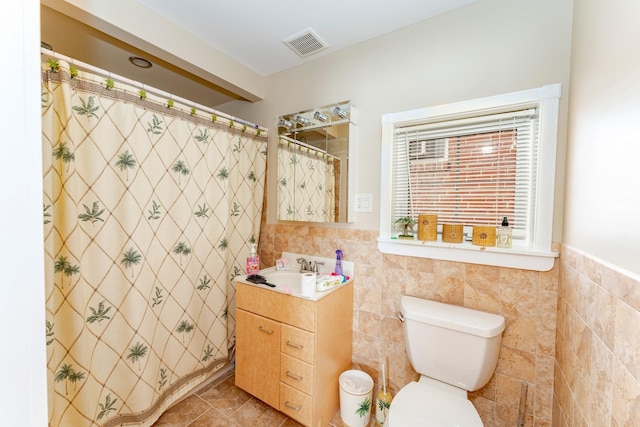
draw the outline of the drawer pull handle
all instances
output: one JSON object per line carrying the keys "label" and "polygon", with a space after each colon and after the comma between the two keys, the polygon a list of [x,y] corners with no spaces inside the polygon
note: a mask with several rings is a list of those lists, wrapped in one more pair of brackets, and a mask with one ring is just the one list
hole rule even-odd
{"label": "drawer pull handle", "polygon": [[267,333],[268,334],[273,334],[274,332],[274,330],[270,330],[266,329],[261,325],[258,329],[263,332]]}
{"label": "drawer pull handle", "polygon": [[294,374],[289,371],[287,371],[286,374],[288,377],[293,379],[297,381],[302,381],[303,379],[303,377]]}
{"label": "drawer pull handle", "polygon": [[291,409],[295,411],[299,411],[302,407],[302,405],[300,405],[296,406],[289,403],[289,401],[285,401],[285,405],[286,407]]}
{"label": "drawer pull handle", "polygon": [[286,345],[287,345],[296,349],[302,349],[305,347],[301,344],[293,343],[291,341],[287,340]]}

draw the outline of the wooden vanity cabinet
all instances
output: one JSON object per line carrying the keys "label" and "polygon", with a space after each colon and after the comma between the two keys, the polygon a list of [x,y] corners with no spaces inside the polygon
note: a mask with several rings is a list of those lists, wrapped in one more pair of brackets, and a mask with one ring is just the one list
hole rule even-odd
{"label": "wooden vanity cabinet", "polygon": [[237,386],[308,427],[326,427],[339,409],[339,375],[352,366],[353,282],[346,284],[315,301],[296,297],[238,282],[236,286],[236,363],[235,380]]}

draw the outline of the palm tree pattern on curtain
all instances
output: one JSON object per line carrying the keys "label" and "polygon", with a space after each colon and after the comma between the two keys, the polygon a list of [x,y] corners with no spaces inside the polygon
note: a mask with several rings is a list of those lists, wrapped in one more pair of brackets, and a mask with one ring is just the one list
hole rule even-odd
{"label": "palm tree pattern on curtain", "polygon": [[114,426],[124,424],[151,425],[166,408],[209,377],[226,362],[235,341],[235,290],[232,279],[244,271],[244,260],[259,231],[266,166],[266,134],[214,116],[203,117],[188,107],[149,96],[134,88],[85,73],[79,73],[62,61],[43,65],[42,103],[46,293],[46,334],[49,387],[50,427]]}
{"label": "palm tree pattern on curtain", "polygon": [[339,159],[327,158],[320,153],[313,152],[307,152],[305,148],[281,139],[278,151],[278,218],[296,221],[325,222],[335,222],[336,194],[336,187],[334,162],[339,162]]}

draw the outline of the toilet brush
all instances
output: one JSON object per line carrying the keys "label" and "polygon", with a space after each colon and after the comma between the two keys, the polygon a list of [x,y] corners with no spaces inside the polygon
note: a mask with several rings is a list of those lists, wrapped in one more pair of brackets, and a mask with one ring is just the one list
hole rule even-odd
{"label": "toilet brush", "polygon": [[380,390],[377,397],[376,412],[376,421],[378,425],[382,426],[384,423],[388,413],[392,400],[392,396],[390,392],[387,392],[386,382],[386,378],[385,363],[381,363],[382,379],[382,390]]}

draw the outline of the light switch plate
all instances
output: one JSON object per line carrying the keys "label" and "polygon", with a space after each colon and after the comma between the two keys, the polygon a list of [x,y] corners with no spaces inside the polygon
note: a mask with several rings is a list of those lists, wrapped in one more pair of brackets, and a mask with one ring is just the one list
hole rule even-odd
{"label": "light switch plate", "polygon": [[372,193],[357,193],[355,203],[355,212],[372,212]]}

